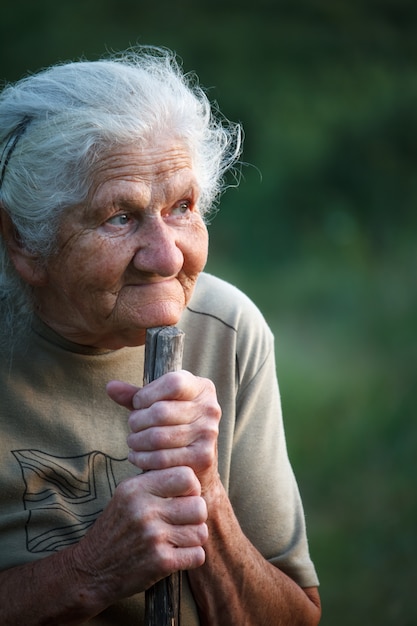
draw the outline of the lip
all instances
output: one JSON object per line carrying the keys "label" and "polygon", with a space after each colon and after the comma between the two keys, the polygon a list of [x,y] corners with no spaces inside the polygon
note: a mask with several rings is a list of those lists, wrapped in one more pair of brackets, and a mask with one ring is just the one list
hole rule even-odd
{"label": "lip", "polygon": [[129,287],[138,288],[145,287],[151,287],[163,285],[167,285],[171,283],[175,282],[179,279],[176,276],[168,278],[152,279],[151,280],[138,283],[129,283],[124,286]]}

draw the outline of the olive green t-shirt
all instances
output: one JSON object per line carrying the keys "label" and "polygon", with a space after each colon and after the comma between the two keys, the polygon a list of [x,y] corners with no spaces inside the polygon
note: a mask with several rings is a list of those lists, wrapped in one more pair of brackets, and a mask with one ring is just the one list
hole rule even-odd
{"label": "olive green t-shirt", "polygon": [[[127,411],[113,403],[106,394],[105,385],[109,380],[116,379],[142,385],[144,347],[125,348],[114,351],[99,350],[68,342],[37,320],[28,334],[9,354],[3,353],[0,360],[0,571],[43,558],[79,540],[102,512],[120,481],[139,472],[127,460]],[[208,274],[201,274],[193,296],[178,325],[186,332],[183,367],[197,375],[210,378],[215,384],[222,411],[219,439],[219,469],[222,480],[243,531],[264,557],[304,587],[317,585],[318,581],[308,550],[303,511],[296,482],[287,455],[275,366],[273,337],[260,312],[248,298],[234,287]],[[107,609],[87,624],[143,624],[144,594],[138,594]],[[196,607],[184,575],[181,626],[193,626],[198,623]]]}

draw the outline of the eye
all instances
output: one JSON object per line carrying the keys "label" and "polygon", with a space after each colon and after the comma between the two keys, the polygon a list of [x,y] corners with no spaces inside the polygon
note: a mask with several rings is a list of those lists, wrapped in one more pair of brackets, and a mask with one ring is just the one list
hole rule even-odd
{"label": "eye", "polygon": [[102,227],[105,234],[112,236],[124,236],[136,230],[138,225],[137,219],[133,215],[129,213],[118,213],[110,217],[103,223]]}
{"label": "eye", "polygon": [[179,202],[172,208],[171,214],[181,216],[187,214],[190,210],[191,212],[191,202],[187,200],[183,200]]}
{"label": "eye", "polygon": [[125,214],[119,214],[114,216],[107,220],[107,224],[109,224],[117,227],[118,226],[120,227],[125,226],[129,224],[131,220],[131,218],[128,214],[124,213]]}

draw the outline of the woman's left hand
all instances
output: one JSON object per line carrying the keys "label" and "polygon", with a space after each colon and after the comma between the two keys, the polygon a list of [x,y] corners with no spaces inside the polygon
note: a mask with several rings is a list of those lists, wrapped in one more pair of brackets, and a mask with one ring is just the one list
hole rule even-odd
{"label": "woman's left hand", "polygon": [[193,469],[202,486],[202,495],[209,489],[212,482],[218,480],[217,455],[217,441],[221,410],[217,400],[214,384],[208,379],[197,377],[186,371],[182,370],[166,374],[141,388],[117,381],[110,382],[107,386],[107,392],[114,401],[130,410],[129,423],[131,433],[128,437],[127,442],[130,449],[129,460],[136,466],[144,470],[155,470],[178,466],[188,466]]}

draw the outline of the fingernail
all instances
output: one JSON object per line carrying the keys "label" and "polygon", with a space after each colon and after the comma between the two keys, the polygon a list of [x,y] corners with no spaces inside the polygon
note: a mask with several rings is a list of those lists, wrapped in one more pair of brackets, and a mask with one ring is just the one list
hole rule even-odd
{"label": "fingernail", "polygon": [[138,397],[136,393],[132,401],[132,405],[134,409],[139,409],[140,407],[140,402]]}

